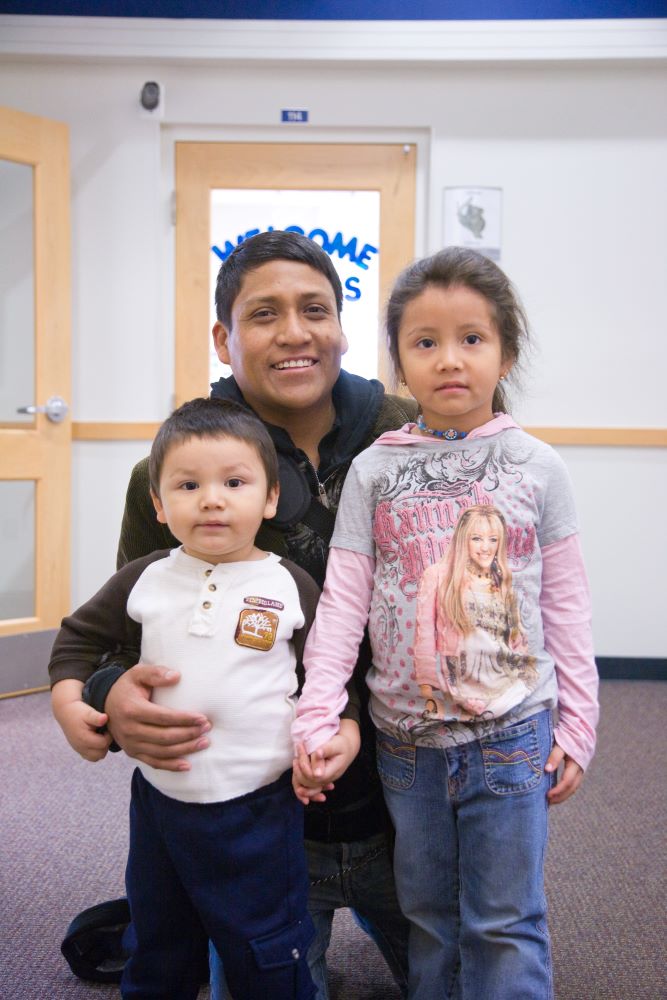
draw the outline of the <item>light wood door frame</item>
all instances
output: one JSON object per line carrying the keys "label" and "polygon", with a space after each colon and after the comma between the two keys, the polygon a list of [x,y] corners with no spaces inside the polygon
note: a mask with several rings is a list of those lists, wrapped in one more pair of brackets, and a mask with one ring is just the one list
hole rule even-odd
{"label": "light wood door frame", "polygon": [[[25,399],[26,405],[43,405],[51,396],[60,396],[69,402],[71,385],[70,356],[71,300],[69,156],[69,139],[67,125],[6,108],[0,108],[0,158],[33,167],[35,330],[35,374],[34,399]],[[68,415],[61,423],[53,423],[43,414],[37,414],[29,425],[0,428],[0,480],[31,480],[35,482],[35,613],[31,617],[0,620],[0,636],[56,627],[70,606],[70,586],[71,422]]]}
{"label": "light wood door frame", "polygon": [[[175,151],[176,215],[175,396],[177,405],[206,391],[209,383],[210,312],[213,290],[209,287],[210,255],[210,192],[214,189],[371,190],[380,192],[379,302],[383,303],[398,272],[414,258],[416,148],[414,144],[176,142]],[[389,385],[390,366],[383,343],[379,352],[379,379]]]}

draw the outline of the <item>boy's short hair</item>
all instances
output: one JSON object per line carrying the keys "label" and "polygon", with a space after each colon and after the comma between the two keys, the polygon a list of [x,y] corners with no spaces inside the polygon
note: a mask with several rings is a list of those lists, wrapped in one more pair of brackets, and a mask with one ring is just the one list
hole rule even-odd
{"label": "boy's short hair", "polygon": [[218,272],[215,294],[216,315],[218,320],[229,330],[231,323],[231,315],[233,304],[239,293],[243,279],[247,273],[275,260],[285,260],[304,264],[323,274],[331,285],[334,295],[339,319],[343,304],[343,295],[341,282],[329,255],[315,242],[301,233],[278,230],[256,234],[237,246],[222,264]]}
{"label": "boy's short hair", "polygon": [[149,478],[152,491],[159,497],[159,482],[166,454],[171,447],[191,439],[230,437],[247,443],[255,449],[265,470],[268,490],[279,484],[278,460],[274,445],[265,426],[254,414],[235,402],[214,397],[209,398],[199,397],[182,404],[162,424],[153,442],[149,458]]}

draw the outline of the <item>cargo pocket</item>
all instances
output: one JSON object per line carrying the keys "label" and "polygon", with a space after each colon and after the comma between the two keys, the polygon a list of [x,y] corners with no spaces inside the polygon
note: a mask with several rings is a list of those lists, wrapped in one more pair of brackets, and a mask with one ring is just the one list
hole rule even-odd
{"label": "cargo pocket", "polygon": [[314,929],[311,919],[295,922],[279,930],[255,939],[249,942],[254,961],[250,973],[250,995],[254,997],[265,997],[274,1000],[311,1000],[316,992],[310,974],[307,961],[307,951],[314,937]]}

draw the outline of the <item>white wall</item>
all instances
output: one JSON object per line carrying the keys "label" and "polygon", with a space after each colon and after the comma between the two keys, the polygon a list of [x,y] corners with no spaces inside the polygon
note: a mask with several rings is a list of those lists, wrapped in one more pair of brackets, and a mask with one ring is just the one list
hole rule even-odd
{"label": "white wall", "polygon": [[[134,60],[87,64],[19,59],[0,66],[0,103],[68,122],[71,132],[73,251],[73,412],[75,420],[158,420],[171,407],[173,332],[172,232],[169,221],[169,165],[160,159],[176,137],[303,140],[309,138],[427,137],[420,145],[418,254],[438,248],[441,238],[442,188],[453,185],[491,185],[503,188],[503,266],[518,285],[532,321],[538,347],[517,416],[533,425],[666,426],[667,292],[664,263],[667,214],[667,68],[664,64],[382,65],[187,65]],[[562,448],[577,494],[594,597],[596,643],[598,655],[666,656],[667,648],[661,613],[666,549],[663,513],[667,499],[667,460],[660,449]],[[86,598],[112,570],[127,474],[148,445],[78,443],[74,444],[74,604]],[[143,115],[137,104],[142,83],[153,78],[165,85],[166,103],[162,124]],[[313,127],[276,125],[283,107],[308,107]]]}

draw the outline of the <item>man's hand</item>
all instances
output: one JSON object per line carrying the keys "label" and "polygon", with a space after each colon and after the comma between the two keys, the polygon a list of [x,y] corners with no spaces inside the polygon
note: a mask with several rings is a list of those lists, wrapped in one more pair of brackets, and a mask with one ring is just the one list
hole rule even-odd
{"label": "man's hand", "polygon": [[545,766],[545,770],[548,774],[556,771],[563,762],[563,771],[556,785],[547,793],[547,798],[550,805],[556,805],[565,801],[576,792],[583,780],[584,774],[583,769],[555,743]]}
{"label": "man's hand", "polygon": [[191,768],[186,756],[208,746],[209,742],[205,735],[211,728],[210,722],[201,713],[176,710],[150,702],[152,688],[176,684],[181,678],[177,671],[139,663],[127,671],[110,688],[104,707],[108,716],[108,728],[113,738],[128,755],[158,769],[177,771],[185,771]]}
{"label": "man's hand", "polygon": [[107,715],[99,712],[81,700],[83,683],[72,678],[56,683],[51,692],[52,712],[73,749],[87,760],[94,762],[101,760],[106,756],[111,740],[109,733],[100,733],[96,731],[107,723]]}
{"label": "man's hand", "polygon": [[332,790],[335,782],[347,769],[358,753],[360,746],[360,733],[358,724],[353,719],[343,719],[340,723],[340,732],[320,748],[309,756],[301,743],[298,748],[298,752],[293,764],[293,788],[298,799],[305,805],[312,801],[321,802],[327,800],[324,792]]}

